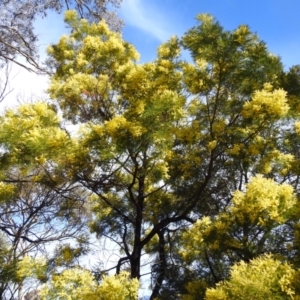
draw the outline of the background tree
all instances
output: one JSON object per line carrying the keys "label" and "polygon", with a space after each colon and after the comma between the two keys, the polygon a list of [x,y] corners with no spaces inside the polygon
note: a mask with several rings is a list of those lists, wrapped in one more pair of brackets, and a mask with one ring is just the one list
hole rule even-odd
{"label": "background tree", "polygon": [[37,45],[38,37],[34,29],[34,21],[39,16],[45,17],[48,11],[52,10],[58,13],[68,9],[75,9],[81,17],[93,21],[98,21],[105,19],[110,26],[115,30],[120,30],[122,26],[121,20],[117,17],[115,13],[108,11],[107,6],[111,5],[115,7],[119,7],[121,0],[107,0],[103,1],[93,0],[64,0],[1,0],[0,25],[0,63],[3,65],[10,61],[24,67],[28,70],[37,72],[45,70],[38,61],[38,49]]}
{"label": "background tree", "polygon": [[[0,285],[0,294],[2,299],[12,299],[26,291],[22,289],[22,284],[17,275],[18,262],[25,256],[44,256],[48,261],[49,271],[57,265],[70,265],[71,261],[86,252],[85,236],[86,230],[86,207],[84,206],[85,192],[77,186],[60,181],[58,175],[53,174],[52,169],[56,163],[54,158],[58,158],[57,146],[61,151],[61,146],[67,144],[67,135],[65,131],[57,128],[59,121],[54,111],[44,103],[21,105],[17,111],[8,110],[1,120],[0,130],[1,152],[0,217],[0,231],[6,242],[1,250],[1,258],[3,262],[1,267],[2,273]],[[56,257],[48,251],[49,246],[53,252],[56,246]],[[73,246],[70,250],[67,244],[72,241]],[[65,256],[66,252],[70,252],[70,256]],[[46,162],[45,155],[48,159]]]}
{"label": "background tree", "polygon": [[12,89],[10,85],[10,77],[11,69],[12,65],[9,63],[2,67],[2,71],[0,77],[0,104],[12,91]]}

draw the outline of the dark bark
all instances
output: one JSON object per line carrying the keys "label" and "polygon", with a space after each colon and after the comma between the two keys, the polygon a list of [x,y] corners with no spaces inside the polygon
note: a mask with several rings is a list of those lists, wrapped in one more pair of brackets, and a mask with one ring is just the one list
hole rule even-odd
{"label": "dark bark", "polygon": [[157,276],[154,288],[151,295],[150,300],[154,300],[155,299],[159,296],[159,292],[161,288],[163,281],[165,277],[165,272],[167,264],[166,261],[165,244],[164,231],[160,231],[158,235],[159,237],[159,251],[158,249],[159,255],[159,267]]}

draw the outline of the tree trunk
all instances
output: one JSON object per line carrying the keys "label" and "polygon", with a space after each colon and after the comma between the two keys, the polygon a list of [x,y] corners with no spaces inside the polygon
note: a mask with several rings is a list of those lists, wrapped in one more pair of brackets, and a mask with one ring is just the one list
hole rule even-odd
{"label": "tree trunk", "polygon": [[164,231],[160,231],[158,232],[159,240],[159,268],[154,288],[151,295],[150,300],[153,300],[159,296],[159,292],[161,288],[162,283],[165,277],[166,262],[165,247]]}

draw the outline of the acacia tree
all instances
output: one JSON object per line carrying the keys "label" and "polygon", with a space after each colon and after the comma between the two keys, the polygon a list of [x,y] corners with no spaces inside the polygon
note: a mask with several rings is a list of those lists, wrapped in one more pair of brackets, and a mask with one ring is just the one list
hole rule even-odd
{"label": "acacia tree", "polygon": [[[103,23],[89,25],[86,21],[78,19],[72,11],[65,17],[72,30],[70,37],[64,37],[49,49],[50,56],[56,64],[56,71],[49,89],[50,94],[63,112],[65,118],[82,125],[79,141],[82,150],[77,149],[65,166],[74,182],[78,182],[93,193],[91,200],[96,218],[90,228],[100,236],[107,236],[117,243],[124,255],[116,266],[117,273],[128,264],[133,278],[140,278],[141,257],[145,251],[158,255],[154,270],[155,276],[152,299],[159,295],[164,280],[174,280],[174,274],[183,276],[183,264],[177,252],[178,232],[204,216],[216,216],[225,210],[231,200],[233,190],[241,190],[251,177],[258,173],[267,174],[277,179],[289,174],[293,157],[283,150],[283,123],[289,109],[286,93],[278,88],[281,84],[282,66],[279,58],[269,53],[265,44],[244,25],[231,32],[225,30],[209,15],[199,15],[200,25],[187,32],[180,41],[176,36],[158,48],[158,58],[152,63],[136,64],[137,55],[132,46],[123,41],[119,35],[111,32]],[[181,44],[190,51],[193,63],[182,62],[179,57]],[[206,260],[209,265],[210,253],[206,251]],[[202,266],[202,271],[207,270],[207,264]],[[216,278],[211,284],[220,279]]]}
{"label": "acacia tree", "polygon": [[[141,279],[144,254],[150,254],[153,277],[152,299],[171,295],[175,299],[186,291],[186,284],[192,276],[200,282],[202,297],[206,288],[227,277],[231,265],[242,259],[248,261],[268,251],[273,251],[289,260],[288,247],[293,248],[293,258],[297,262],[297,201],[293,194],[298,188],[299,164],[295,155],[297,140],[298,123],[293,127],[295,114],[289,113],[289,107],[296,104],[295,95],[280,89],[283,84],[289,85],[294,71],[284,74],[280,59],[269,53],[265,44],[244,25],[232,31],[227,31],[209,15],[199,15],[199,25],[187,32],[182,39],[174,37],[159,47],[156,60],[150,63],[137,64],[138,54],[132,45],[126,43],[118,33],[110,31],[104,22],[90,24],[87,20],[79,19],[74,11],[68,11],[65,18],[71,29],[71,36],[63,36],[58,43],[49,48],[50,63],[55,67],[49,90],[53,105],[36,110],[36,115],[42,120],[48,111],[61,110],[64,119],[72,122],[80,128],[74,135],[63,130],[58,123],[49,130],[43,130],[43,123],[34,124],[28,137],[24,137],[18,145],[7,148],[6,156],[24,161],[24,156],[32,161],[33,157],[42,163],[44,174],[37,182],[46,182],[50,188],[53,178],[57,184],[79,187],[89,194],[86,200],[93,214],[89,229],[100,237],[109,237],[118,247],[122,256],[116,264],[116,273],[129,268],[131,277]],[[265,187],[271,181],[271,188],[261,194],[262,200],[270,191],[278,191],[272,197],[273,205],[265,206],[250,194],[252,182]],[[180,59],[181,47],[190,51],[192,63]],[[246,206],[248,200],[256,214],[254,220]],[[199,244],[198,250],[194,253],[189,247]],[[281,189],[289,192],[288,197],[282,196]],[[283,219],[277,219],[277,214],[285,213]],[[279,186],[283,181],[293,186]],[[250,191],[242,196],[247,185]]]}

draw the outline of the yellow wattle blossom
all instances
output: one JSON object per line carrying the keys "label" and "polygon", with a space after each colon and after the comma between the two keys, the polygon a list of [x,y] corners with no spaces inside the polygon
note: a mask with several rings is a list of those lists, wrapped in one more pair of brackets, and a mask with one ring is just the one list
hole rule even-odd
{"label": "yellow wattle blossom", "polygon": [[46,264],[46,260],[43,258],[34,258],[30,256],[26,255],[28,256],[25,256],[20,260],[18,264],[17,277],[22,280],[32,277],[35,278],[45,278],[46,276],[46,268],[47,268]]}
{"label": "yellow wattle blossom", "polygon": [[197,59],[196,62],[197,67],[201,70],[205,70],[207,66],[208,62],[201,58],[199,59]]}
{"label": "yellow wattle blossom", "polygon": [[[297,203],[292,186],[285,184],[279,184],[272,180],[264,178],[260,175],[252,178],[250,182],[246,186],[245,192],[239,191],[234,192],[233,196],[232,203],[228,205],[226,212],[220,213],[214,218],[205,216],[198,220],[182,235],[183,247],[181,254],[188,263],[196,260],[206,251],[218,252],[231,247],[238,249],[245,247],[242,241],[243,235],[243,228],[251,228],[252,231],[255,227],[260,232],[264,227],[266,229],[279,226],[288,220],[292,213]],[[247,240],[248,246],[254,241]],[[234,237],[237,231],[239,238]],[[244,238],[248,239],[247,234]]]}
{"label": "yellow wattle blossom", "polygon": [[169,40],[169,41],[159,46],[157,52],[159,60],[160,59],[173,59],[179,56],[180,52],[179,40],[176,36],[172,36]]}
{"label": "yellow wattle blossom", "polygon": [[145,102],[141,101],[137,101],[135,105],[135,111],[138,115],[143,113],[145,109],[145,104],[146,106]]}
{"label": "yellow wattle blossom", "polygon": [[239,155],[241,150],[244,148],[244,144],[234,144],[232,148],[228,149],[227,152],[228,153],[232,155]]}
{"label": "yellow wattle blossom", "polygon": [[110,121],[106,121],[104,125],[104,128],[107,133],[113,137],[117,137],[124,132],[128,132],[132,134],[132,136],[137,137],[141,135],[147,130],[138,124],[133,123],[128,121],[127,120],[124,116],[117,116]]}
{"label": "yellow wattle blossom", "polygon": [[203,23],[203,24],[208,26],[209,25],[213,22],[214,18],[209,14],[208,14],[202,13],[204,14],[199,14],[197,17],[197,19]]}
{"label": "yellow wattle blossom", "polygon": [[183,295],[181,299],[184,300],[190,300],[201,299],[203,298],[205,294],[205,290],[206,290],[208,285],[207,284],[205,281],[206,280],[195,280],[187,283],[186,288],[188,294]]}
{"label": "yellow wattle blossom", "polygon": [[39,294],[42,300],[60,299],[61,300],[84,300],[88,299],[93,300],[137,300],[139,284],[138,279],[129,279],[129,274],[125,272],[120,273],[119,275],[111,276],[103,276],[102,280],[100,285],[95,281],[91,273],[87,270],[76,268],[72,268],[63,271],[61,274],[53,275],[52,280],[40,289]]}
{"label": "yellow wattle blossom", "polygon": [[259,119],[267,116],[274,117],[279,118],[277,117],[282,117],[286,115],[289,109],[287,102],[286,93],[283,89],[275,90],[269,93],[269,86],[267,86],[267,90],[257,91],[254,94],[251,101],[245,103],[243,107],[242,115],[246,118],[254,117]]}
{"label": "yellow wattle blossom", "polygon": [[[263,43],[259,43],[247,26],[241,26],[232,33],[226,31],[209,15],[199,15],[200,26],[194,28],[180,40],[174,37],[159,47],[157,59],[150,63],[140,64],[136,62],[138,54],[134,47],[123,40],[121,35],[110,30],[104,22],[93,24],[79,18],[72,12],[65,15],[71,29],[70,37],[64,36],[57,45],[49,48],[50,59],[59,67],[52,77],[49,93],[65,119],[81,126],[81,130],[70,136],[63,130],[54,110],[40,106],[23,108],[23,112],[7,114],[2,123],[0,133],[1,142],[11,162],[20,162],[27,166],[27,156],[34,161],[34,167],[49,170],[52,179],[63,187],[65,183],[81,187],[80,194],[95,193],[90,199],[91,211],[89,226],[92,232],[113,237],[125,255],[126,265],[133,267],[132,250],[140,247],[139,252],[157,253],[160,233],[166,236],[165,250],[173,256],[173,241],[177,244],[174,251],[180,250],[185,264],[200,265],[202,274],[214,269],[222,276],[227,274],[230,262],[242,257],[248,259],[273,245],[267,237],[289,220],[296,205],[293,189],[288,185],[281,185],[260,175],[253,177],[248,184],[249,177],[261,171],[277,178],[293,169],[295,158],[287,152],[297,144],[283,142],[285,132],[280,130],[280,118],[285,117],[289,109],[284,91],[274,89],[271,83],[265,83],[263,89],[252,93],[256,89],[260,89],[265,81],[272,80],[280,70],[280,61],[269,62],[270,57]],[[42,299],[121,299],[136,298],[138,285],[129,279],[127,274],[104,278],[100,286],[88,271],[74,268],[52,276],[41,291]],[[194,298],[204,298],[204,286],[192,281],[187,288]],[[192,63],[183,62],[179,57],[181,46],[191,52]],[[144,246],[146,228],[157,231],[155,236]],[[73,254],[67,248],[61,255],[61,262],[71,260]],[[45,177],[37,175],[29,178],[37,184],[46,182]],[[285,291],[289,291],[288,275],[280,281]],[[189,218],[201,218],[193,224],[188,225]],[[259,64],[263,72],[252,73]],[[225,293],[220,286],[218,297],[223,297]],[[297,176],[292,170],[286,180]],[[187,229],[182,235],[178,234],[183,226]],[[300,125],[295,122],[295,130],[300,132]],[[135,272],[140,266],[138,262],[131,271]],[[214,277],[207,273],[207,278]]]}
{"label": "yellow wattle blossom", "polygon": [[218,120],[214,122],[213,126],[213,130],[214,134],[218,136],[219,135],[223,135],[226,128],[226,122],[223,120]]}
{"label": "yellow wattle blossom", "polygon": [[235,41],[239,43],[240,44],[244,44],[246,40],[250,33],[249,27],[245,25],[241,25],[234,31]]}
{"label": "yellow wattle blossom", "polygon": [[297,134],[300,135],[300,122],[298,121],[297,120],[294,124],[294,127]]}
{"label": "yellow wattle blossom", "polygon": [[272,92],[273,90],[273,85],[270,83],[268,82],[264,84],[264,90],[268,92]]}
{"label": "yellow wattle blossom", "polygon": [[171,51],[170,49],[167,45],[163,44],[164,45],[160,45],[157,51],[159,56],[162,57],[166,57],[170,55]]}
{"label": "yellow wattle blossom", "polygon": [[239,218],[243,219],[245,212],[254,223],[260,217],[259,223],[265,226],[265,222],[274,221],[280,223],[285,222],[287,213],[296,203],[293,189],[291,185],[285,184],[279,184],[270,179],[266,179],[259,175],[254,177],[248,185],[246,192],[236,191],[233,196],[233,205],[232,212]]}
{"label": "yellow wattle blossom", "polygon": [[10,201],[13,197],[17,190],[16,191],[16,187],[12,184],[4,183],[5,182],[0,182],[0,203],[5,203],[6,201]]}
{"label": "yellow wattle blossom", "polygon": [[215,140],[211,141],[210,141],[207,146],[207,149],[210,151],[214,150],[217,145],[217,141]]}
{"label": "yellow wattle blossom", "polygon": [[254,299],[260,300],[269,299],[294,299],[296,282],[295,277],[296,271],[289,265],[273,258],[271,255],[265,255],[252,260],[250,263],[241,262],[231,267],[230,273],[230,277],[226,280],[217,284],[215,288],[210,288],[206,290],[205,299],[210,300],[217,300]]}

